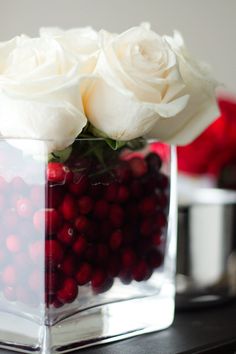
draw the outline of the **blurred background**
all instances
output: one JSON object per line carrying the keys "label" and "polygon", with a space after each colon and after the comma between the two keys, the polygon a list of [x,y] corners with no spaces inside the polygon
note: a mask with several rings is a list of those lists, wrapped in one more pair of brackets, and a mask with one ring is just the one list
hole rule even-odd
{"label": "blurred background", "polygon": [[195,56],[208,62],[212,65],[213,71],[218,80],[224,84],[220,91],[236,94],[236,28],[235,24],[236,0],[206,0],[202,1],[190,0],[68,0],[0,0],[0,41],[7,40],[16,35],[22,33],[36,36],[39,26],[58,26],[66,28],[90,25],[96,29],[105,28],[111,31],[122,31],[143,21],[149,21],[154,29],[161,34],[171,34],[174,28],[181,31],[189,47]]}

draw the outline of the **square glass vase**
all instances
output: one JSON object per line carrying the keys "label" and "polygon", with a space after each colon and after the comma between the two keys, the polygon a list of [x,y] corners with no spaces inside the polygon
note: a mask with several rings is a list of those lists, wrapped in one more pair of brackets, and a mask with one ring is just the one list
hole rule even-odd
{"label": "square glass vase", "polygon": [[100,343],[104,343],[166,328],[171,325],[174,315],[176,236],[176,163],[174,147],[158,142],[142,140],[136,144],[127,144],[116,150],[111,148],[104,139],[78,139],[66,150],[48,155],[48,149],[53,142],[49,141],[25,139],[0,139],[0,347],[26,353],[63,353]]}

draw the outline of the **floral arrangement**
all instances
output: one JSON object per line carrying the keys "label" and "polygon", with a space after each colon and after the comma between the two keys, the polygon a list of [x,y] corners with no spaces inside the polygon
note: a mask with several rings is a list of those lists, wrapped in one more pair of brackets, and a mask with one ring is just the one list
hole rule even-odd
{"label": "floral arrangement", "polygon": [[230,189],[236,189],[236,102],[234,99],[224,98],[219,98],[218,101],[221,113],[218,119],[213,123],[197,138],[189,145],[182,147],[178,147],[178,165],[179,171],[182,175],[191,176],[197,179],[208,176],[212,181],[213,186]]}
{"label": "floral arrangement", "polygon": [[[11,303],[15,301],[36,307],[46,302],[47,307],[56,309],[74,302],[84,294],[100,294],[119,285],[144,281],[163,272],[164,257],[168,252],[168,222],[170,207],[170,146],[163,143],[184,144],[192,140],[219,115],[215,94],[216,82],[211,76],[207,66],[194,60],[188,52],[179,33],[175,32],[173,37],[159,35],[152,31],[147,23],[119,34],[114,34],[103,30],[98,33],[89,27],[65,31],[55,28],[42,28],[38,38],[30,38],[24,35],[0,44],[0,133],[3,138],[0,142],[0,199],[2,232],[0,242],[0,286],[3,290],[3,298]],[[45,149],[47,159],[35,158],[42,154],[42,145]],[[160,140],[154,145],[150,144],[149,138]],[[152,283],[161,288],[159,280]],[[134,294],[140,296],[134,285]],[[107,143],[113,148],[108,150]]]}
{"label": "floral arrangement", "polygon": [[[125,142],[145,136],[176,144],[185,144],[192,140],[218,116],[218,109],[215,96],[216,81],[211,77],[208,66],[193,59],[187,50],[180,34],[176,31],[173,37],[157,35],[147,23],[118,34],[114,34],[103,30],[98,32],[89,27],[64,31],[57,28],[41,28],[39,38],[32,38],[22,35],[0,44],[0,132],[3,137],[26,138],[47,140],[48,153],[62,151],[72,144],[77,137],[89,136],[104,137],[116,148]],[[32,142],[28,144],[22,142],[20,147],[30,153],[37,153],[37,144]]]}

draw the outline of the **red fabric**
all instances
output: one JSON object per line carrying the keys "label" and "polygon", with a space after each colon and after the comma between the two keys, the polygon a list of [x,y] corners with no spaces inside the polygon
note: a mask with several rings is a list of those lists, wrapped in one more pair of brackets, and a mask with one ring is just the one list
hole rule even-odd
{"label": "red fabric", "polygon": [[236,101],[221,98],[218,101],[221,113],[221,116],[212,124],[196,139],[190,144],[186,146],[177,148],[178,158],[178,167],[179,171],[190,174],[210,174],[217,177],[222,168],[227,165],[236,163]]}

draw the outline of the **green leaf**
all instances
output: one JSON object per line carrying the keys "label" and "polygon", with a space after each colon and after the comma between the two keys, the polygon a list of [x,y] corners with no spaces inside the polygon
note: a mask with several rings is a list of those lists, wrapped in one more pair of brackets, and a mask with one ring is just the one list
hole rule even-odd
{"label": "green leaf", "polygon": [[49,162],[64,162],[68,159],[71,154],[72,150],[72,146],[70,146],[65,149],[60,151],[56,151],[52,153],[49,154],[48,159]]}
{"label": "green leaf", "polygon": [[114,150],[118,150],[119,148],[123,147],[128,143],[124,141],[118,141],[111,139],[107,138],[106,140],[105,138],[106,143]]}
{"label": "green leaf", "polygon": [[88,129],[88,130],[94,137],[98,137],[103,138],[108,145],[114,150],[117,150],[127,144],[126,143],[125,141],[120,141],[109,138],[105,133],[91,125],[90,125]]}
{"label": "green leaf", "polygon": [[92,134],[92,136],[100,138],[108,138],[108,137],[105,133],[100,130],[96,128],[92,125],[90,124],[87,130],[88,132]]}

